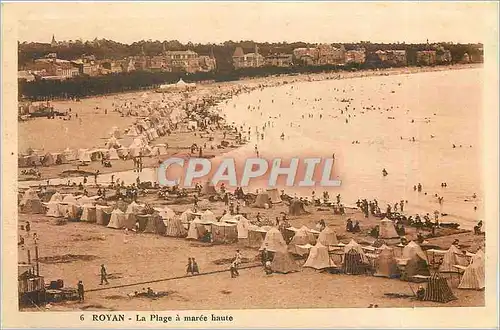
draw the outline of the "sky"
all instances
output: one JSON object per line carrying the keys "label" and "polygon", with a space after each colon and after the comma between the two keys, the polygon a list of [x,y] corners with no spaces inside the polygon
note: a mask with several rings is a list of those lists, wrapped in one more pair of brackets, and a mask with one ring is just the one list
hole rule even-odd
{"label": "sky", "polygon": [[190,41],[194,43],[218,43],[229,40],[253,40],[259,42],[303,41],[314,43],[356,42],[360,41],[421,43],[446,41],[455,43],[484,42],[485,36],[498,29],[497,20],[498,6],[496,2],[310,2],[174,2],[169,3],[147,2],[140,3],[126,2],[110,2],[106,3],[8,3],[3,5],[15,11],[18,22],[18,37],[20,41],[50,42],[53,33],[57,41],[75,39],[90,40],[104,38],[126,43],[142,40],[178,40],[184,43]]}

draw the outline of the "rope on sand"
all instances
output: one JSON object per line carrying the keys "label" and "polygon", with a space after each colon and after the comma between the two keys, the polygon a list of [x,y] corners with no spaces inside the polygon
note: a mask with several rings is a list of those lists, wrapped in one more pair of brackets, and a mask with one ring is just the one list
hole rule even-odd
{"label": "rope on sand", "polygon": [[[152,283],[181,279],[188,278],[193,278],[201,276],[227,272],[230,270],[225,269],[223,270],[219,270],[208,272],[190,276],[185,276],[187,275],[160,279],[148,281],[140,282],[133,283],[114,286],[109,286],[85,290],[86,293],[91,292],[107,290],[134,286]],[[256,265],[241,267],[237,270],[254,268],[258,267],[262,267],[261,263]]]}

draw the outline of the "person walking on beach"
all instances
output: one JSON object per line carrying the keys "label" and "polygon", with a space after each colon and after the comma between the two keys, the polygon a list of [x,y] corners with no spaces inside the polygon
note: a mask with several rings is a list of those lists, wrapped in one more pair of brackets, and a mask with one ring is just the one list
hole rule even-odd
{"label": "person walking on beach", "polygon": [[100,284],[101,286],[104,282],[106,285],[109,284],[109,283],[107,279],[107,272],[105,267],[104,264],[101,264],[100,274],[101,276],[101,280]]}
{"label": "person walking on beach", "polygon": [[242,256],[239,250],[236,250],[235,259],[235,261],[238,265],[241,264],[242,260]]}
{"label": "person walking on beach", "polygon": [[238,263],[237,265],[236,258],[231,264],[230,270],[231,276],[231,278],[235,278],[235,277],[239,276],[238,267]]}
{"label": "person walking on beach", "polygon": [[84,300],[84,286],[82,281],[80,280],[79,279],[77,286],[78,295],[79,299],[79,302],[83,302]]}
{"label": "person walking on beach", "polygon": [[193,273],[193,268],[192,259],[190,258],[188,258],[188,262],[186,272],[186,276]]}
{"label": "person walking on beach", "polygon": [[199,268],[197,263],[195,259],[196,258],[192,258],[192,275],[199,274]]}

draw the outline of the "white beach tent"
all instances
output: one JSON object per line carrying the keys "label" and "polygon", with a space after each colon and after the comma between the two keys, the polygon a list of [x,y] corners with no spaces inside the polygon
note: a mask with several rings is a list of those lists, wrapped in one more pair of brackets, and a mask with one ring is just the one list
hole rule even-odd
{"label": "white beach tent", "polygon": [[279,230],[277,228],[273,227],[267,232],[263,242],[260,249],[258,250],[262,250],[266,247],[267,251],[273,252],[280,251],[285,251],[287,248],[286,242],[284,240],[283,236]]}
{"label": "white beach tent", "polygon": [[134,201],[132,201],[127,207],[125,214],[126,213],[131,213],[136,214],[140,212],[145,206],[146,205],[139,204]]}
{"label": "white beach tent", "polygon": [[56,217],[56,218],[60,217],[64,217],[64,213],[62,212],[61,205],[58,203],[60,202],[49,202],[45,204],[47,208],[46,216],[51,217]]}
{"label": "white beach tent", "polygon": [[81,196],[77,201],[78,204],[83,206],[84,205],[92,205],[94,203],[94,199],[92,199],[86,196]]}
{"label": "white beach tent", "polygon": [[109,228],[119,229],[123,228],[123,225],[125,221],[125,215],[121,210],[117,208],[111,212],[111,215],[110,220],[107,226]]}
{"label": "white beach tent", "polygon": [[57,192],[53,194],[50,199],[49,202],[62,202],[63,198],[63,194],[62,196],[59,192]]}
{"label": "white beach tent", "polygon": [[233,216],[229,213],[224,214],[222,217],[221,217],[219,221],[222,222],[226,222],[232,220],[233,220]]}
{"label": "white beach tent", "polygon": [[384,219],[380,221],[379,228],[379,236],[377,236],[381,239],[385,239],[398,238],[399,236],[396,231],[394,223],[390,220],[386,218],[384,218]]}
{"label": "white beach tent", "polygon": [[477,253],[472,259],[471,263],[465,270],[462,276],[458,289],[469,289],[480,290],[485,288],[485,260],[484,255],[480,249],[481,253]]}
{"label": "white beach tent", "polygon": [[412,241],[406,245],[403,249],[402,254],[402,258],[410,260],[411,259],[416,255],[417,255],[422,259],[428,263],[426,254],[423,251],[418,244],[413,241]]}
{"label": "white beach tent", "polygon": [[248,237],[248,233],[251,226],[251,224],[249,220],[242,216],[237,223],[238,240],[239,239],[247,239]]}
{"label": "white beach tent", "polygon": [[456,272],[454,265],[467,266],[468,262],[465,256],[455,245],[451,245],[451,247],[445,252],[443,256],[443,260],[439,268],[439,272]]}
{"label": "white beach tent", "polygon": [[197,218],[190,222],[187,237],[185,238],[190,239],[197,240],[199,239],[199,235],[197,225],[203,224],[202,223],[202,221]]}
{"label": "white beach tent", "polygon": [[329,227],[325,227],[320,233],[318,237],[318,242],[325,246],[334,245],[338,244],[337,236],[335,231],[331,228]]}
{"label": "white beach tent", "polygon": [[214,213],[209,210],[204,211],[201,216],[201,220],[203,223],[212,222],[216,222],[216,218],[214,214]]}
{"label": "white beach tent", "polygon": [[331,259],[329,253],[328,248],[318,242],[316,245],[311,248],[309,254],[308,258],[303,267],[313,268],[318,270],[333,267],[337,267]]}
{"label": "white beach tent", "polygon": [[126,135],[129,136],[135,137],[139,135],[139,134],[136,127],[133,125],[132,124],[129,128],[129,129]]}
{"label": "white beach tent", "polygon": [[308,244],[312,245],[316,243],[314,235],[310,231],[306,226],[302,226],[299,230],[296,231],[292,239],[288,245],[288,252],[299,255],[305,255],[310,251],[306,248],[303,248],[300,246]]}
{"label": "white beach tent", "polygon": [[120,159],[117,150],[114,148],[112,148],[107,151],[107,159],[112,160],[116,160]]}
{"label": "white beach tent", "polygon": [[160,217],[164,220],[169,220],[174,218],[175,217],[175,213],[172,209],[167,206],[163,207],[165,208],[155,208],[155,210],[159,212]]}

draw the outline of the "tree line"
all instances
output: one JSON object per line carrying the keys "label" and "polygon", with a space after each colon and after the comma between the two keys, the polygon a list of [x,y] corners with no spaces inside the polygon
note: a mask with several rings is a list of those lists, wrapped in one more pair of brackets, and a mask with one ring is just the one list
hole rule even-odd
{"label": "tree line", "polygon": [[[236,47],[242,47],[245,53],[253,52],[256,44],[260,53],[264,56],[274,53],[282,53],[291,54],[295,48],[310,47],[315,47],[316,44],[303,42],[259,43],[250,40],[242,41],[228,41],[218,44],[194,44],[190,42],[184,44],[176,40],[166,41],[143,40],[129,44],[125,44],[105,39],[96,39],[92,41],[70,41],[66,44],[59,44],[54,47],[47,43],[18,43],[18,65],[20,70],[36,59],[55,52],[60,59],[71,60],[79,58],[83,55],[93,55],[98,59],[122,59],[133,56],[141,56],[143,51],[147,56],[155,56],[161,54],[163,50],[192,50],[201,55],[214,55],[219,69],[223,71],[232,70],[232,56]],[[420,50],[428,50],[431,46],[427,44],[385,43],[372,43],[365,40],[358,43],[347,43],[343,44],[346,50],[350,50],[362,47],[366,49],[367,54],[380,50],[406,50],[410,56]],[[440,43],[443,47],[451,52],[453,61],[459,62],[465,53],[476,57],[482,53],[482,44],[466,44]],[[333,46],[339,47],[342,45],[333,43]]]}
{"label": "tree line", "polygon": [[[51,80],[36,80],[28,83],[22,79],[19,83],[19,97],[34,100],[81,97],[156,88],[161,84],[177,82],[180,78],[189,82],[196,82],[209,80],[222,81],[238,80],[243,77],[262,77],[281,74],[313,73],[331,71],[371,69],[388,67],[388,64],[377,61],[373,53],[378,50],[407,50],[407,63],[402,65],[416,65],[416,51],[429,49],[429,44],[406,44],[402,43],[384,44],[366,42],[343,44],[346,50],[362,47],[366,49],[367,61],[363,64],[350,63],[342,66],[331,65],[319,66],[264,67],[235,70],[232,63],[232,56],[236,47],[242,47],[245,53],[254,51],[256,44],[252,41],[242,41],[238,42],[228,41],[221,44],[183,44],[175,40],[166,42],[154,41],[141,41],[128,45],[105,39],[86,42],[74,41],[67,45],[59,45],[53,48],[50,44],[36,43],[19,43],[19,69],[31,61],[53,52],[57,53],[58,58],[69,60],[92,54],[98,59],[122,59],[129,56],[139,56],[143,51],[148,57],[160,54],[164,50],[183,50],[190,49],[201,55],[214,55],[217,63],[217,70],[213,72],[200,72],[192,74],[175,72],[139,71],[119,73],[93,77],[81,75],[71,79],[61,81]],[[441,43],[443,47],[451,52],[452,63],[460,62],[465,53],[477,58],[482,54],[482,44],[453,44]],[[315,44],[300,42],[293,43],[257,43],[259,53],[265,56],[272,53],[292,53],[294,48],[307,47],[314,47]],[[340,47],[340,43],[333,46]]]}

